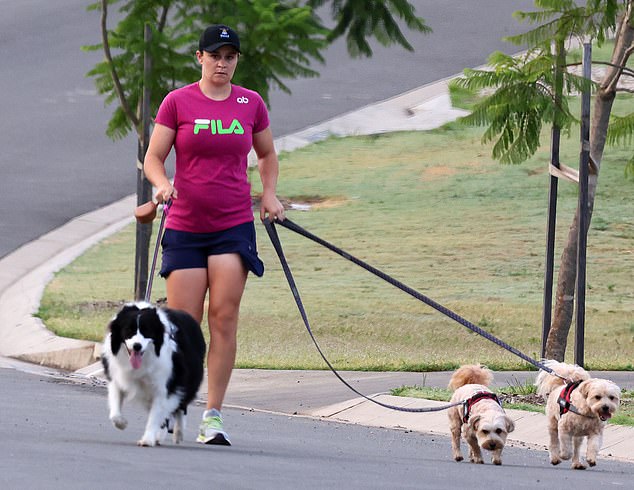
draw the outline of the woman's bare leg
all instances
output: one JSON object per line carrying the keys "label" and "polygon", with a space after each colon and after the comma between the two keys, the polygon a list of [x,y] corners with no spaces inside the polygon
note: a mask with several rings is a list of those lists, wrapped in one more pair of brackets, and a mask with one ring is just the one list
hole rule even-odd
{"label": "woman's bare leg", "polygon": [[194,268],[190,269],[183,269],[172,271],[168,276],[166,282],[168,308],[183,310],[190,314],[199,324],[202,320],[204,308],[204,302],[208,287],[208,279],[207,270],[203,268]]}
{"label": "woman's bare leg", "polygon": [[213,255],[208,257],[208,279],[210,287],[208,315],[210,342],[207,361],[208,365],[208,392],[207,409],[215,408],[220,411],[222,406],[235,361],[237,346],[237,332],[240,303],[244,290],[248,273],[242,262],[241,257],[237,254],[231,254]]}

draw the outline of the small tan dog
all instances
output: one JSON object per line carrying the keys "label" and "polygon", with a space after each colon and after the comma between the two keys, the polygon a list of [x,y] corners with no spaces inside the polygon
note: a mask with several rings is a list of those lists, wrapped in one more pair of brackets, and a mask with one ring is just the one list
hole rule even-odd
{"label": "small tan dog", "polygon": [[572,469],[585,469],[586,467],[580,460],[580,449],[583,439],[587,437],[586,462],[591,466],[595,466],[598,452],[601,448],[604,428],[608,419],[616,412],[620,402],[620,388],[612,381],[590,377],[589,373],[579,366],[546,359],[542,364],[569,380],[569,384],[560,378],[541,370],[536,379],[537,393],[547,398],[546,413],[550,438],[549,451],[551,465],[557,465],[563,460],[572,459]]}
{"label": "small tan dog", "polygon": [[472,463],[483,464],[481,448],[492,452],[492,462],[497,465],[502,464],[501,456],[508,434],[514,430],[514,422],[505,412],[496,396],[488,387],[493,380],[493,373],[487,368],[480,365],[464,365],[454,372],[448,387],[454,391],[451,399],[452,403],[463,400],[463,404],[448,409],[448,417],[452,440],[453,459],[461,462],[463,458],[460,447],[460,440],[461,434],[469,447],[469,458]]}

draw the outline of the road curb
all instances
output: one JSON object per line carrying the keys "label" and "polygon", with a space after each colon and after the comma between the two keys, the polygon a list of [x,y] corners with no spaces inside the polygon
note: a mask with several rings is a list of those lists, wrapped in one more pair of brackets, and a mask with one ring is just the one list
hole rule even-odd
{"label": "road curb", "polygon": [[133,222],[133,211],[136,204],[136,196],[132,195],[95,211],[75,218],[64,225],[23,246],[0,260],[0,317],[2,321],[0,328],[0,355],[60,369],[73,371],[84,367],[95,361],[98,354],[98,344],[94,342],[59,337],[49,331],[40,319],[34,316],[37,312],[44,289],[56,273],[95,244]]}

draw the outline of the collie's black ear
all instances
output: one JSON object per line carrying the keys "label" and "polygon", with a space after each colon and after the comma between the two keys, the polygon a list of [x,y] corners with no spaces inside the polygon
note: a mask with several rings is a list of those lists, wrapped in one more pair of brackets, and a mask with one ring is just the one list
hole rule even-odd
{"label": "collie's black ear", "polygon": [[116,356],[124,339],[123,336],[123,328],[131,319],[137,315],[139,310],[137,306],[133,305],[126,305],[121,309],[109,324],[108,327],[110,334],[111,352]]}
{"label": "collie's black ear", "polygon": [[156,308],[148,309],[147,313],[143,315],[144,321],[142,332],[152,338],[156,356],[160,357],[160,351],[163,345],[163,339],[167,326],[163,324]]}
{"label": "collie's black ear", "polygon": [[164,335],[166,326],[162,322],[155,309],[154,311],[155,320],[153,340],[155,351],[156,356],[159,357],[160,355],[160,351],[163,345],[164,339]]}
{"label": "collie's black ear", "polygon": [[119,320],[119,314],[108,324],[108,329],[110,333],[110,348],[113,355],[117,355],[122,342],[121,329],[121,322],[117,320]]}

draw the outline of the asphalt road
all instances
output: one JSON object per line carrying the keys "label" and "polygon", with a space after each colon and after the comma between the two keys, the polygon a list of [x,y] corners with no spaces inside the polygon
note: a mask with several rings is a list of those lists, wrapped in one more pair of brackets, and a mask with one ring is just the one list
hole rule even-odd
{"label": "asphalt road", "polygon": [[223,413],[231,431],[233,447],[202,446],[192,442],[203,407],[191,406],[184,444],[176,446],[169,441],[157,448],[139,448],[134,444],[143,431],[144,415],[136,405],[123,405],[130,424],[124,432],[114,429],[108,421],[105,387],[92,385],[79,385],[72,381],[0,368],[0,488],[9,490],[21,488],[43,489],[212,488],[250,489],[397,488],[487,489],[506,488],[574,488],[578,490],[614,487],[629,488],[634,477],[634,464],[601,459],[596,467],[586,471],[572,471],[567,465],[549,466],[546,451],[506,447],[502,466],[457,463],[452,460],[449,438],[405,431],[374,428],[252,411],[227,409]]}
{"label": "asphalt road", "polygon": [[[0,61],[0,105],[0,189],[3,203],[0,215],[0,257],[83,213],[90,212],[136,191],[136,139],[132,136],[113,142],[105,136],[105,129],[114,106],[105,106],[103,98],[96,93],[93,80],[85,75],[102,57],[101,52],[82,52],[79,47],[100,42],[99,13],[85,11],[94,0],[56,0],[52,2],[33,0],[0,0]],[[326,64],[315,66],[321,77],[288,81],[292,96],[278,91],[271,94],[271,118],[274,135],[280,137],[360,107],[460,72],[465,68],[482,65],[490,53],[498,49],[513,53],[519,48],[501,41],[503,36],[519,32],[520,27],[510,15],[516,10],[532,8],[531,0],[479,0],[475,2],[452,0],[412,0],[418,12],[434,30],[432,35],[406,34],[416,50],[412,54],[398,47],[386,48],[377,46],[371,59],[349,59],[344,40],[336,43],[325,52]]]}

